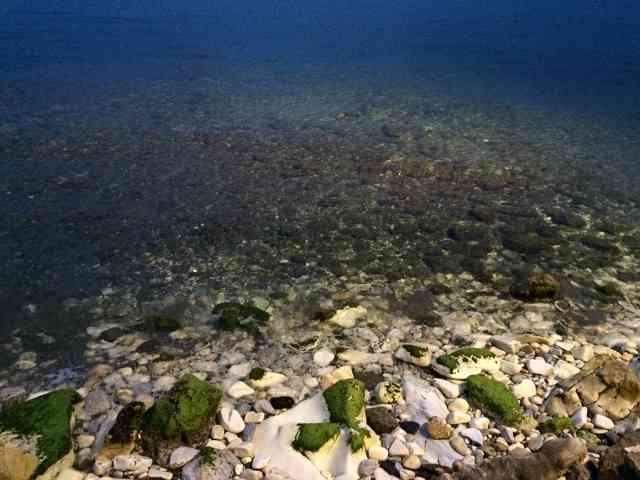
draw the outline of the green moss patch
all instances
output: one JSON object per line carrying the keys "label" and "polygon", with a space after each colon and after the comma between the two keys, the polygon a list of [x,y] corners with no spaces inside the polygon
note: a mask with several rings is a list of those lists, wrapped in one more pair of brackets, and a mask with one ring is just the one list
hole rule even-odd
{"label": "green moss patch", "polygon": [[215,463],[217,456],[217,451],[213,448],[209,447],[205,447],[200,450],[200,456],[202,464],[207,465],[212,465]]}
{"label": "green moss patch", "polygon": [[316,452],[329,441],[337,438],[340,432],[340,425],[336,423],[326,422],[321,423],[300,424],[294,441],[292,445],[294,449],[302,452],[307,451]]}
{"label": "green moss patch", "polygon": [[428,353],[428,349],[426,348],[410,344],[403,344],[402,347],[405,350],[413,357],[416,358],[420,358],[427,354]]}
{"label": "green moss patch", "polygon": [[151,409],[146,412],[143,418],[143,431],[142,442],[144,451],[156,458],[164,444],[170,444],[182,442],[189,444],[195,444],[202,440],[207,438],[209,427],[214,417],[223,393],[218,387],[200,380],[193,375],[188,374],[182,377],[174,388],[171,394],[156,401]]}
{"label": "green moss patch", "polygon": [[472,360],[482,358],[493,358],[496,356],[491,351],[481,348],[463,348],[448,354],[442,355],[437,359],[437,363],[447,368],[450,372],[454,372],[458,367],[461,361],[465,359],[470,359]]}
{"label": "green moss patch", "polygon": [[574,425],[570,417],[566,416],[555,416],[549,419],[548,419],[540,425],[541,431],[545,432],[549,432],[553,433],[558,434],[565,430],[575,430]]}
{"label": "green moss patch", "polygon": [[370,437],[370,433],[368,429],[360,427],[356,427],[351,429],[350,433],[349,444],[351,451],[355,453],[364,447],[365,439]]}
{"label": "green moss patch", "polygon": [[143,321],[147,329],[152,330],[163,332],[171,332],[179,329],[182,327],[180,323],[176,317],[172,315],[166,314],[157,314],[153,315],[149,315],[144,318]]}
{"label": "green moss patch", "polygon": [[332,422],[341,423],[353,428],[358,426],[359,419],[363,411],[365,400],[365,386],[363,382],[355,379],[346,379],[339,381],[332,386],[325,390],[323,394],[329,410]]}
{"label": "green moss patch", "polygon": [[266,372],[263,368],[258,367],[254,367],[249,374],[249,379],[254,380],[259,380],[263,378]]}
{"label": "green moss patch", "polygon": [[505,385],[484,375],[472,375],[466,381],[466,391],[471,398],[481,409],[485,413],[498,418],[504,423],[511,426],[516,426],[522,421],[524,413],[517,399],[510,390],[507,389]]}
{"label": "green moss patch", "polygon": [[81,399],[75,390],[69,389],[64,389],[49,393],[31,400],[13,405],[0,413],[0,431],[12,432],[20,436],[38,436],[37,445],[38,455],[41,461],[33,475],[34,477],[43,473],[52,465],[66,454],[71,449],[71,442],[70,421],[74,403]]}
{"label": "green moss patch", "polygon": [[229,302],[225,302],[215,306],[212,313],[219,316],[220,320],[220,325],[225,329],[234,329],[239,328],[254,329],[260,324],[266,323],[270,317],[269,313],[252,305]]}

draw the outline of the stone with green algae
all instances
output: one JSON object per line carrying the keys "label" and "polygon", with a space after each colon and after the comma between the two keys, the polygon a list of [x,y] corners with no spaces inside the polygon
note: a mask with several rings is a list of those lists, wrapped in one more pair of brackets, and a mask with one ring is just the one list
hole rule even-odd
{"label": "stone with green algae", "polygon": [[365,403],[365,386],[363,382],[355,379],[345,379],[339,381],[324,391],[323,395],[330,413],[330,418],[332,422],[344,424],[350,427],[357,427],[362,417]]}
{"label": "stone with green algae", "polygon": [[439,356],[433,368],[437,371],[451,378],[458,379],[465,379],[474,374],[478,374],[484,371],[494,371],[500,369],[500,362],[493,352],[486,349],[469,347],[456,350],[450,353]]}
{"label": "stone with green algae", "polygon": [[158,399],[143,417],[142,436],[142,447],[144,452],[162,464],[166,464],[172,448],[184,442],[190,445],[197,445],[206,441],[210,427],[213,422],[220,401],[222,397],[222,392],[220,388],[199,379],[193,375],[187,374],[181,378],[168,396]]}
{"label": "stone with green algae", "polygon": [[481,374],[478,374],[468,377],[465,384],[465,388],[468,395],[472,400],[484,413],[497,418],[507,425],[512,426],[517,426],[523,419],[524,413],[517,398],[505,385],[498,381]]}
{"label": "stone with green algae", "polygon": [[319,423],[299,424],[296,436],[292,445],[294,449],[303,452],[315,452],[319,450],[328,442],[337,438],[340,433],[340,426],[338,423],[326,422]]}
{"label": "stone with green algae", "polygon": [[38,458],[39,462],[32,473],[31,478],[38,476],[63,457],[71,450],[71,437],[70,422],[74,404],[80,400],[78,393],[72,389],[61,389],[12,406],[0,412],[0,443],[30,446],[33,454]]}
{"label": "stone with green algae", "polygon": [[225,329],[231,330],[236,328],[255,329],[258,325],[266,323],[270,317],[269,313],[259,308],[249,304],[243,304],[231,302],[224,302],[215,306],[212,313],[219,317],[220,326]]}

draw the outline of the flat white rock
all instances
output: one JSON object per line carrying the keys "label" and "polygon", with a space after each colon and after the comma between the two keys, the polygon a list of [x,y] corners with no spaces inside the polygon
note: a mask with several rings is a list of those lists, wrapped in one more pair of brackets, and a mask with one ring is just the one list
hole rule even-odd
{"label": "flat white rock", "polygon": [[538,357],[528,360],[527,365],[528,370],[532,373],[543,376],[551,376],[554,372],[554,367],[546,362],[542,357]]}
{"label": "flat white rock", "polygon": [[445,419],[449,413],[444,397],[439,389],[432,386],[425,381],[411,375],[406,375],[402,385],[404,393],[404,397],[407,404],[409,414],[411,419],[421,424],[426,423],[432,417],[439,417]]}

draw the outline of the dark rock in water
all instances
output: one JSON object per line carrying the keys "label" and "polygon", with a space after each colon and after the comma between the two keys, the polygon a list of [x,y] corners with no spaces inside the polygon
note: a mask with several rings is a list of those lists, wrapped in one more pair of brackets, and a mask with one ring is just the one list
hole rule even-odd
{"label": "dark rock in water", "polygon": [[387,473],[392,476],[397,477],[399,473],[397,468],[396,465],[396,461],[390,460],[387,460],[380,462],[380,468],[381,468]]}
{"label": "dark rock in water", "polygon": [[448,228],[448,234],[450,238],[459,241],[477,241],[485,239],[488,235],[488,231],[486,227],[482,225],[466,224],[458,224]]}
{"label": "dark rock in water", "polygon": [[158,341],[153,339],[144,342],[137,347],[136,352],[141,353],[153,353],[157,352],[160,347],[160,345]]}
{"label": "dark rock in water", "polygon": [[520,253],[527,254],[536,254],[542,252],[548,248],[548,242],[537,234],[533,233],[529,233],[525,234],[515,234],[509,237],[503,239],[504,246],[510,250]]}
{"label": "dark rock in water", "polygon": [[597,480],[637,480],[640,476],[640,471],[638,468],[638,457],[640,453],[640,431],[635,431],[621,437],[619,441],[613,446],[609,448],[601,455],[598,472]]}
{"label": "dark rock in water", "polygon": [[417,422],[409,421],[402,421],[404,422],[400,422],[400,427],[405,431],[410,434],[414,434],[418,432],[420,426]]}
{"label": "dark rock in water", "polygon": [[370,371],[359,370],[354,372],[354,378],[364,383],[367,390],[373,390],[376,386],[376,385],[385,380],[385,377],[381,373]]}
{"label": "dark rock in water", "polygon": [[390,433],[398,426],[398,422],[395,416],[391,410],[384,406],[377,406],[366,409],[367,424],[378,434]]}
{"label": "dark rock in water", "polygon": [[180,379],[169,396],[158,399],[150,409],[143,415],[143,422],[141,444],[143,451],[161,465],[166,467],[171,451],[182,443],[198,446],[205,443],[209,435],[209,430],[214,421],[215,415],[223,393],[218,387],[202,381],[193,375],[187,374]]}
{"label": "dark rock in water", "polygon": [[229,302],[225,302],[215,306],[212,312],[215,315],[219,316],[220,325],[226,329],[233,329],[237,328],[254,329],[260,324],[267,322],[270,317],[269,313],[252,305]]}
{"label": "dark rock in water", "polygon": [[583,442],[574,438],[556,439],[547,442],[538,452],[522,456],[508,455],[490,460],[477,466],[462,466],[460,471],[452,474],[444,474],[436,478],[440,480],[448,479],[456,480],[556,480],[561,477],[572,467],[581,463],[586,456],[587,452]]}
{"label": "dark rock in water", "polygon": [[279,397],[274,397],[270,399],[271,406],[277,410],[289,409],[293,407],[296,401],[292,398],[287,396],[281,396]]}
{"label": "dark rock in water", "polygon": [[438,283],[435,283],[428,286],[428,291],[434,295],[441,295],[448,294],[452,293],[452,289],[446,285]]}
{"label": "dark rock in water", "polygon": [[142,424],[142,418],[145,411],[145,405],[141,402],[131,402],[124,406],[117,416],[116,421],[109,433],[109,441],[122,444],[133,442],[137,434],[141,430]]}
{"label": "dark rock in water", "polygon": [[484,223],[491,224],[495,223],[496,219],[496,210],[489,208],[476,206],[469,211],[469,215],[475,219]]}
{"label": "dark rock in water", "polygon": [[560,289],[560,283],[556,278],[549,274],[542,272],[519,272],[515,277],[511,288],[511,292],[514,297],[532,301],[536,301],[556,298]]}
{"label": "dark rock in water", "polygon": [[146,316],[143,320],[145,327],[149,330],[159,332],[166,332],[168,333],[180,329],[182,326],[177,317],[167,314],[154,314]]}
{"label": "dark rock in water", "polygon": [[384,124],[381,128],[382,133],[386,136],[390,138],[397,138],[402,136],[407,130],[407,129],[396,125]]}
{"label": "dark rock in water", "polygon": [[99,339],[109,342],[114,342],[119,338],[127,334],[129,332],[122,328],[118,327],[114,327],[104,331],[100,334]]}
{"label": "dark rock in water", "polygon": [[401,307],[403,312],[418,323],[433,326],[441,325],[441,321],[440,317],[433,313],[433,295],[427,290],[417,290],[406,299]]}
{"label": "dark rock in water", "polygon": [[586,235],[581,238],[582,243],[587,246],[596,250],[607,253],[616,254],[620,252],[619,247],[609,240],[605,238],[599,237],[592,235]]}
{"label": "dark rock in water", "polygon": [[[74,403],[79,401],[80,397],[74,389],[63,389],[46,394],[25,402],[18,403],[6,409],[0,413],[0,433],[11,433],[17,435],[16,442],[27,444],[33,443],[31,439],[36,438],[36,458],[32,464],[33,472],[27,474],[25,478],[36,477],[45,471],[69,452],[72,448],[70,422]],[[11,456],[8,451],[0,454],[0,477],[4,471],[12,474],[18,463],[14,452]],[[34,455],[24,451],[24,456]],[[12,462],[8,466],[3,462]]]}
{"label": "dark rock in water", "polygon": [[559,209],[554,209],[548,212],[553,222],[556,224],[578,229],[583,228],[586,224],[585,220],[580,216],[571,212],[567,212]]}

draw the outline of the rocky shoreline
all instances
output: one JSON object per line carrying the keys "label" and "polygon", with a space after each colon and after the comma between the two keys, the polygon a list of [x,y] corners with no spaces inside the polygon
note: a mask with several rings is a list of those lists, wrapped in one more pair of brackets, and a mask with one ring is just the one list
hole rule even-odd
{"label": "rocky shoreline", "polygon": [[[43,477],[63,480],[139,478],[195,480],[240,479],[465,479],[469,478],[568,479],[638,478],[640,474],[640,381],[637,376],[638,336],[613,321],[586,334],[553,331],[563,313],[551,303],[519,303],[519,309],[488,312],[450,312],[439,327],[422,324],[405,315],[390,323],[384,312],[365,299],[350,296],[350,305],[332,309],[345,294],[333,293],[333,304],[321,303],[316,323],[318,334],[289,344],[270,339],[265,333],[283,312],[255,298],[253,303],[220,302],[212,310],[215,323],[186,327],[168,313],[149,314],[141,322],[127,326],[97,325],[89,328],[85,356],[92,367],[79,383],[47,393],[7,384],[0,392],[4,407],[0,417],[1,478],[26,480],[47,471]],[[54,431],[42,427],[42,418],[31,412],[51,411],[58,422]],[[60,429],[60,417],[71,424],[71,430]],[[52,442],[67,448],[42,449]]]}

